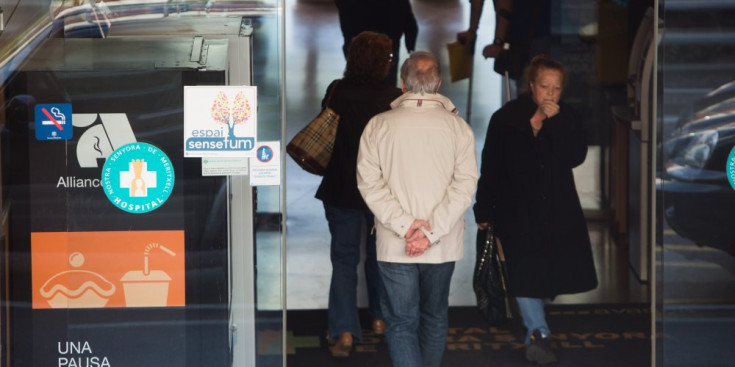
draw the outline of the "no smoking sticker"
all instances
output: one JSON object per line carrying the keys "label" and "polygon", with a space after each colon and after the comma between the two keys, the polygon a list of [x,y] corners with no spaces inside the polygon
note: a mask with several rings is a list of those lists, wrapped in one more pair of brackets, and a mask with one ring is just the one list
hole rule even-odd
{"label": "no smoking sticker", "polygon": [[71,104],[40,104],[36,105],[34,110],[35,116],[35,128],[37,140],[70,140],[72,137],[72,111]]}

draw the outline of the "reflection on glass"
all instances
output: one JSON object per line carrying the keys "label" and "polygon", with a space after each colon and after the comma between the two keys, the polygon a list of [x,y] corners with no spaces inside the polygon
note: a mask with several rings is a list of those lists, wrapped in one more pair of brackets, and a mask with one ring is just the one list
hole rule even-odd
{"label": "reflection on glass", "polygon": [[[246,175],[214,177],[203,176],[199,159],[180,155],[183,85],[255,85],[259,92],[257,107],[238,95],[217,105],[229,111],[216,110],[214,116],[230,137],[253,112],[259,115],[258,140],[280,140],[282,125],[282,69],[282,29],[281,1],[72,1],[26,2],[5,21],[0,47],[0,76],[5,85],[3,96],[13,110],[3,109],[3,126],[13,143],[3,147],[3,181],[22,182],[12,194],[20,223],[8,245],[21,259],[11,266],[12,292],[21,296],[12,302],[16,340],[25,341],[10,358],[61,361],[59,356],[38,351],[55,349],[46,346],[49,337],[60,345],[84,345],[57,352],[76,360],[91,351],[113,364],[144,366],[213,364],[242,366],[263,365],[262,355],[279,365],[283,358],[283,264],[281,216],[281,186],[250,188]],[[106,158],[122,144],[153,141],[170,155],[177,183],[168,202],[153,213],[129,214],[111,206],[100,185],[76,186],[68,182],[98,182]],[[71,104],[73,123],[63,125],[75,134],[66,141],[43,143],[33,135],[34,119],[32,107],[45,100]],[[127,160],[124,181],[120,185],[130,197],[147,197],[156,186],[149,171],[153,162],[148,158]],[[179,236],[174,244],[163,241],[125,241],[131,236],[144,236],[169,231]],[[268,289],[268,296],[257,295],[255,289]],[[13,165],[9,164],[6,149],[13,152]],[[130,348],[136,342],[146,345],[138,349]],[[236,206],[232,200],[235,195],[242,199]],[[185,56],[178,54],[185,42]],[[54,183],[43,181],[51,174]],[[43,47],[47,54],[34,53]],[[137,44],[139,52],[129,52]]]}
{"label": "reflection on glass", "polygon": [[735,324],[732,320],[735,313],[735,233],[731,228],[735,220],[735,189],[728,182],[728,160],[735,146],[735,46],[732,42],[735,26],[731,20],[735,5],[729,2],[707,1],[659,0],[661,15],[665,25],[659,49],[660,70],[659,115],[660,140],[658,145],[659,167],[656,189],[659,203],[659,242],[657,291],[660,296],[658,328],[666,337],[657,339],[660,346],[657,355],[658,366],[678,366],[682,360],[692,365],[722,365],[735,358],[735,351],[722,340],[729,336]]}

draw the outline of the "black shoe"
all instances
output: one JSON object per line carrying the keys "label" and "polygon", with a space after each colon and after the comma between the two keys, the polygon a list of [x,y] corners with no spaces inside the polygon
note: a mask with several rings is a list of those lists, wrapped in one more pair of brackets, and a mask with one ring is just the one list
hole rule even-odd
{"label": "black shoe", "polygon": [[526,348],[526,359],[531,362],[535,362],[542,365],[552,363],[557,361],[557,357],[553,351],[548,336],[542,337],[540,331],[536,330],[531,336],[531,343]]}

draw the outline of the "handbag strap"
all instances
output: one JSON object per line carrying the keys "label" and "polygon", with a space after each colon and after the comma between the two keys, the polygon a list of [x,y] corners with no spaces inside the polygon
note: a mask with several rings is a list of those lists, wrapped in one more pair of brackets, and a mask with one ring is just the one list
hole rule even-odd
{"label": "handbag strap", "polygon": [[337,87],[341,79],[336,79],[333,83],[332,87],[328,90],[327,98],[326,98],[324,106],[325,108],[328,107],[331,100],[332,95],[334,91]]}
{"label": "handbag strap", "polygon": [[499,260],[504,262],[506,261],[502,245],[500,239],[499,240],[496,236],[495,241],[495,242],[498,252]]}
{"label": "handbag strap", "polygon": [[506,261],[502,245],[500,240],[495,234],[495,229],[493,225],[489,225],[486,229],[486,237],[487,235],[486,241],[493,244],[496,247],[500,261],[504,262]]}

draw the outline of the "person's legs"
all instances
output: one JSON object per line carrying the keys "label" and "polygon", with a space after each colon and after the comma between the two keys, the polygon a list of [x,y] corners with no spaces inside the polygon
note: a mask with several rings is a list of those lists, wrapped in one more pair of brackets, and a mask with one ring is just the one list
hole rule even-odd
{"label": "person's legs", "polygon": [[446,347],[446,339],[448,327],[448,299],[451,279],[455,265],[455,261],[439,264],[419,264],[420,273],[421,313],[419,335],[419,340],[424,367],[436,367],[440,366],[443,354]]}
{"label": "person's legs", "polygon": [[338,338],[342,333],[347,332],[351,333],[357,341],[361,339],[361,328],[358,315],[357,304],[357,272],[360,256],[361,228],[362,224],[362,211],[325,205],[325,212],[331,236],[331,246],[330,255],[332,266],[332,274],[330,286],[328,306],[328,325],[330,338]]}
{"label": "person's legs", "polygon": [[364,214],[366,229],[366,247],[365,251],[366,255],[364,267],[368,294],[369,310],[371,316],[373,320],[382,320],[383,316],[381,310],[380,301],[384,293],[382,282],[378,268],[377,262],[376,245],[376,236],[373,229],[374,223],[374,217],[370,211],[366,209]]}
{"label": "person's legs", "polygon": [[526,360],[540,364],[554,363],[557,359],[550,344],[550,331],[545,318],[544,307],[544,303],[543,299],[533,298],[517,297],[518,304],[521,312],[524,324],[527,330],[525,341],[526,347]]}
{"label": "person's legs", "polygon": [[386,333],[391,359],[395,367],[423,367],[421,351],[419,341],[419,319],[420,311],[419,270],[417,264],[392,263],[379,261],[378,265],[385,290],[385,296],[381,302],[386,323]]}
{"label": "person's legs", "polygon": [[544,303],[543,299],[522,297],[516,297],[524,325],[526,328],[525,344],[529,344],[531,335],[534,331],[539,330],[544,335],[549,335],[550,331],[546,321],[544,310]]}

